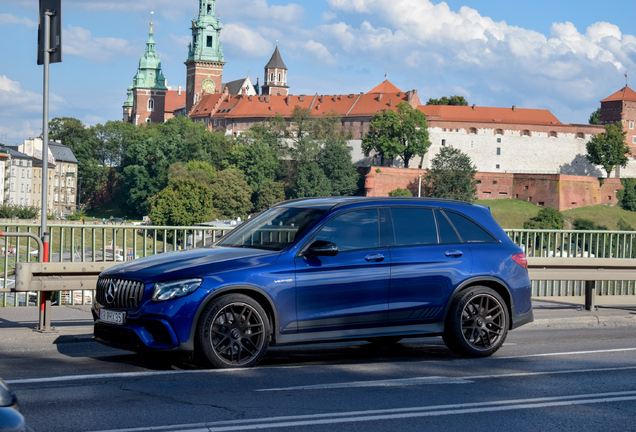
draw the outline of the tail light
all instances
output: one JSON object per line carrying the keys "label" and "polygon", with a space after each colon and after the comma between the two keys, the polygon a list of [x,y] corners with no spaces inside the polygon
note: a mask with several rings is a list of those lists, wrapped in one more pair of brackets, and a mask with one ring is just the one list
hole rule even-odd
{"label": "tail light", "polygon": [[517,253],[512,256],[512,260],[516,263],[521,267],[525,269],[528,269],[528,265],[526,257],[524,253]]}

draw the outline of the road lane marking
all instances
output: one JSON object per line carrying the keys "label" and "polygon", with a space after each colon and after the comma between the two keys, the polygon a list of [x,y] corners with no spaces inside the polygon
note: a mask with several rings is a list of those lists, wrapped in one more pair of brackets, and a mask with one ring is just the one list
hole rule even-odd
{"label": "road lane marking", "polygon": [[497,357],[490,357],[493,359],[516,359],[523,358],[540,357],[561,356],[576,355],[591,354],[606,353],[623,352],[636,351],[636,348],[622,348],[618,349],[594,350],[580,351],[566,352],[554,353],[532,354],[519,356]]}
{"label": "road lane marking", "polygon": [[[212,373],[225,373],[245,371],[250,369],[234,368],[236,369],[211,369],[152,371],[99,374],[73,375],[66,376],[48,377],[24,379],[4,380],[10,385],[40,383],[46,383],[70,381],[98,379],[111,379],[148,377],[166,375]],[[620,348],[618,349],[595,350],[583,351],[554,353],[534,354],[520,356],[500,357],[490,357],[491,360],[510,359],[516,359],[536,357],[565,356],[574,355],[623,352],[636,351],[636,348]],[[263,367],[258,369],[270,370],[275,369],[288,369],[314,367],[317,365],[299,366],[295,366],[283,366]],[[428,363],[428,360],[423,363]]]}
{"label": "road lane marking", "polygon": [[636,391],[626,391],[593,394],[571,395],[565,396],[472,403],[373,410],[327,413],[310,415],[288,416],[223,421],[204,423],[161,426],[95,431],[96,432],[144,432],[149,431],[184,432],[215,432],[266,429],[280,427],[311,426],[331,424],[371,421],[467,414],[524,409],[533,409],[586,404],[618,402],[636,400]]}
{"label": "road lane marking", "polygon": [[367,381],[361,381],[311,385],[280,388],[257,389],[256,392],[279,391],[315,390],[332,389],[372,387],[408,386],[423,385],[446,384],[465,384],[472,383],[472,380],[483,379],[505,378],[550,375],[614,371],[635,370],[636,366],[629,367],[600,368],[592,369],[582,369],[553,371],[525,372],[504,374],[448,377],[435,376],[431,377],[420,377]]}

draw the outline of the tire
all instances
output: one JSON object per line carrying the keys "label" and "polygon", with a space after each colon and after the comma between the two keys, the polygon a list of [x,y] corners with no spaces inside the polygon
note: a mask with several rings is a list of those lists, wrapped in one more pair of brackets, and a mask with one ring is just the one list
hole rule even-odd
{"label": "tire", "polygon": [[480,286],[475,286],[467,289],[459,294],[453,302],[446,319],[443,339],[448,348],[458,354],[468,357],[487,357],[496,352],[503,344],[506,338],[509,326],[509,315],[507,305],[500,295],[491,288]]}
{"label": "tire", "polygon": [[250,297],[240,294],[228,294],[213,300],[206,308],[202,314],[197,326],[196,340],[199,357],[210,367],[219,368],[246,368],[255,366],[262,360],[268,348],[270,335],[269,321],[266,313],[259,303]]}
{"label": "tire", "polygon": [[378,337],[366,339],[369,343],[379,346],[385,346],[392,345],[399,342],[403,338],[399,336],[385,336],[383,337]]}

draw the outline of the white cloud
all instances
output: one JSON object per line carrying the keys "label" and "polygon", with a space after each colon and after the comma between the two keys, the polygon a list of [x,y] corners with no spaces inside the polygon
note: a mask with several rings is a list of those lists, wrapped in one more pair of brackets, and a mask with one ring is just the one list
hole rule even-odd
{"label": "white cloud", "polygon": [[313,58],[321,62],[329,64],[334,64],[336,61],[327,48],[322,44],[311,40],[304,44],[304,48],[307,52],[311,54]]}
{"label": "white cloud", "polygon": [[11,79],[4,75],[0,75],[0,116],[4,116],[11,117],[26,113],[34,114],[42,111],[42,96],[36,93],[22,89],[20,83]]}
{"label": "white cloud", "polygon": [[186,49],[188,45],[192,40],[192,36],[179,36],[172,34],[170,34],[170,39],[180,48],[184,50]]}
{"label": "white cloud", "polygon": [[34,28],[37,27],[38,23],[30,19],[25,17],[23,18],[19,18],[13,15],[6,13],[0,13],[0,25],[5,24],[19,24],[24,25],[30,28]]}
{"label": "white cloud", "polygon": [[337,16],[337,14],[331,11],[325,11],[327,12],[323,12],[322,17],[321,15],[322,20],[326,22],[334,20]]}
{"label": "white cloud", "polygon": [[109,63],[114,56],[122,55],[127,56],[134,56],[139,54],[139,47],[131,45],[127,40],[116,38],[94,38],[89,30],[80,27],[72,26],[68,26],[63,33],[63,50],[66,55],[76,56],[100,63]]}
{"label": "white cloud", "polygon": [[248,56],[252,56],[261,57],[267,55],[272,52],[274,48],[272,44],[263,37],[260,32],[244,25],[238,24],[227,24],[222,33],[221,39],[224,45],[224,50],[226,45],[232,48],[234,54],[239,51]]}
{"label": "white cloud", "polygon": [[247,20],[253,20],[262,24],[267,22],[279,24],[292,24],[299,23],[303,18],[304,12],[304,8],[294,3],[290,3],[284,6],[276,5],[269,6],[267,0],[217,0],[217,13],[221,13],[222,20],[225,17],[242,21]]}

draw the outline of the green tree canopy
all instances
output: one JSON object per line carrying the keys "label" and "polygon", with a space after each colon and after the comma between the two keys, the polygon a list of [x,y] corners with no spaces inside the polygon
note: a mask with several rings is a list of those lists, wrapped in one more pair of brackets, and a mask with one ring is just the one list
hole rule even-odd
{"label": "green tree canopy", "polygon": [[254,211],[259,212],[268,208],[277,203],[285,200],[285,193],[283,184],[267,178],[260,187],[256,194],[256,202],[254,207]]}
{"label": "green tree canopy", "polygon": [[213,205],[220,216],[234,219],[238,217],[245,219],[252,210],[253,206],[251,200],[252,190],[245,180],[242,173],[233,169],[229,168],[217,173],[212,182],[211,187],[213,194]]}
{"label": "green tree canopy", "polygon": [[563,229],[564,224],[564,220],[562,214],[557,210],[551,207],[543,207],[535,217],[529,219],[528,221],[524,222],[524,229]]}
{"label": "green tree canopy", "polygon": [[629,159],[627,155],[631,155],[631,151],[629,147],[626,143],[626,133],[621,124],[606,124],[604,132],[593,136],[591,140],[586,144],[587,153],[586,157],[589,162],[595,165],[601,165],[607,173],[607,178],[609,178],[611,173],[615,166],[625,167]]}
{"label": "green tree canopy", "polygon": [[154,225],[181,226],[191,226],[198,223],[210,221],[214,218],[213,201],[213,194],[209,186],[198,182],[190,178],[175,178],[170,180],[168,186],[157,194],[149,199],[150,207],[150,217]]}
{"label": "green tree canopy", "polygon": [[428,128],[425,115],[419,110],[415,109],[405,102],[400,102],[397,106],[397,111],[391,110],[384,110],[373,115],[368,133],[362,139],[362,149],[367,157],[371,151],[376,151],[381,157],[393,158],[400,155],[408,169],[411,158],[416,155],[423,156],[431,144],[428,138]]}
{"label": "green tree canopy", "polygon": [[357,167],[352,163],[351,150],[342,139],[333,136],[326,139],[324,145],[319,151],[317,158],[318,165],[321,169],[330,183],[331,196],[350,196],[357,192],[360,175],[357,171]]}
{"label": "green tree canopy", "polygon": [[620,180],[624,188],[617,192],[617,197],[619,206],[626,210],[631,211],[636,211],[636,178],[624,178]]}
{"label": "green tree canopy", "polygon": [[464,106],[468,106],[468,101],[462,96],[455,96],[457,95],[448,97],[444,96],[439,99],[430,98],[426,105],[443,105]]}
{"label": "green tree canopy", "polygon": [[597,125],[601,125],[602,124],[601,119],[601,108],[599,107],[598,109],[591,113],[591,114],[588,121],[589,124]]}
{"label": "green tree canopy", "polygon": [[469,156],[459,150],[449,146],[441,148],[439,153],[433,159],[431,168],[426,174],[423,179],[423,185],[427,196],[441,198],[464,200],[469,202],[474,200],[477,192],[475,177],[477,170],[476,166],[472,162]]}
{"label": "green tree canopy", "polygon": [[229,152],[226,159],[222,165],[226,167],[232,167],[243,173],[246,180],[254,193],[259,190],[266,179],[275,179],[279,168],[279,160],[275,150],[261,140],[256,140],[250,143],[240,143],[234,146]]}
{"label": "green tree canopy", "polygon": [[299,163],[298,174],[293,196],[295,198],[331,196],[332,194],[331,182],[317,162],[313,161],[305,161]]}

